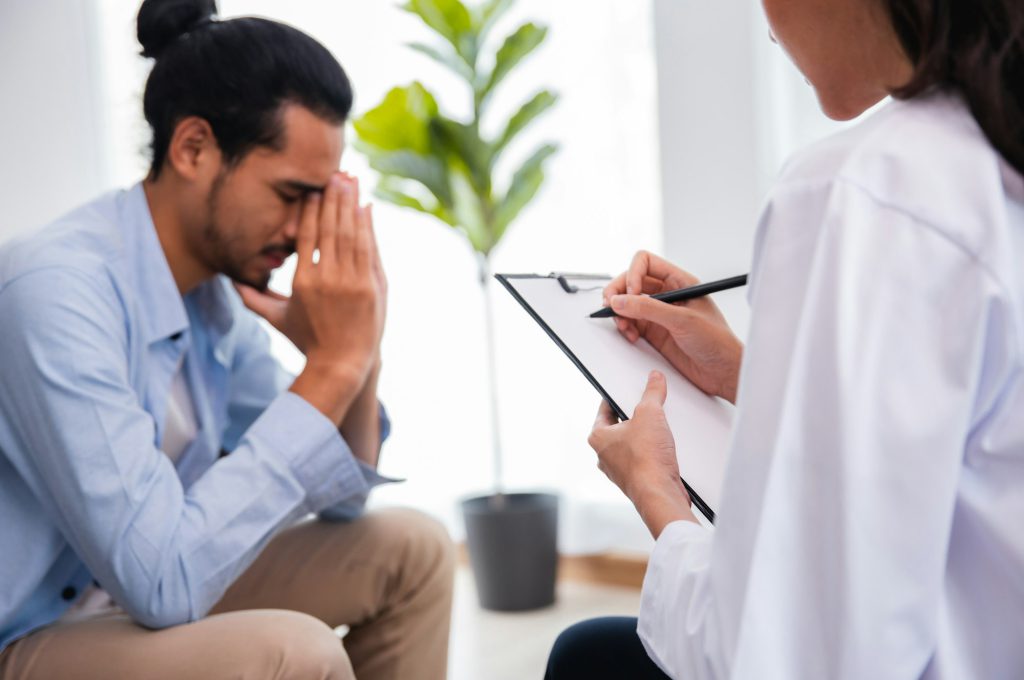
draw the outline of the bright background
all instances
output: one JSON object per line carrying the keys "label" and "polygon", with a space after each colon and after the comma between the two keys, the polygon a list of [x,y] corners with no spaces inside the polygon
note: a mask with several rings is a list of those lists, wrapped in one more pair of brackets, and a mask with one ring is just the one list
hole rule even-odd
{"label": "bright background", "polygon": [[[498,272],[619,272],[640,247],[659,252],[708,280],[748,271],[755,223],[761,201],[785,158],[798,147],[837,128],[817,111],[812,92],[769,38],[759,4],[751,0],[521,0],[494,33],[498,37],[528,18],[552,28],[547,44],[503,86],[492,110],[500,118],[542,85],[561,93],[559,106],[536,125],[518,150],[527,154],[539,140],[557,140],[562,149],[550,163],[547,183],[493,256]],[[133,37],[137,0],[0,1],[0,146],[1,238],[41,225],[103,191],[133,184],[145,173],[148,132],[141,114],[141,92],[149,67]],[[381,393],[396,426],[382,458],[382,471],[409,480],[376,492],[371,503],[414,505],[442,517],[459,538],[458,499],[492,489],[482,297],[471,250],[458,233],[421,215],[378,204],[376,225],[391,288]],[[597,469],[586,440],[598,402],[595,392],[510,297],[495,288],[499,408],[508,490],[555,490],[563,496],[562,550],[571,553],[648,550],[651,541],[628,503]],[[402,45],[427,37],[426,29],[391,0],[220,0],[222,17],[254,13],[290,23],[314,35],[338,57],[355,85],[357,114],[375,105],[390,87],[420,79],[438,95],[442,106],[455,115],[467,111],[468,98],[452,75]],[[742,291],[717,298],[740,336],[746,333],[747,313]],[[274,348],[287,367],[300,371],[303,358],[281,337]],[[347,152],[342,166],[371,181],[372,175],[357,153]],[[283,269],[273,285],[287,292],[291,273]]]}

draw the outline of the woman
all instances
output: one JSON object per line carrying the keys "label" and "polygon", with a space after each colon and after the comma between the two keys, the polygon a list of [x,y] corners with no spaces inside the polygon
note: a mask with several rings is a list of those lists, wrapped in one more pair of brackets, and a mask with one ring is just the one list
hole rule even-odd
{"label": "woman", "polygon": [[562,634],[549,660],[548,679],[673,677],[678,678],[1024,678],[1024,529],[1024,139],[1024,5],[1018,0],[763,0],[773,35],[815,89],[827,116],[852,119],[890,94],[897,99],[863,123],[810,149],[789,163],[771,196],[759,226],[749,294],[753,313],[748,346],[741,347],[710,299],[672,307],[641,295],[695,283],[693,276],[645,252],[606,289],[621,333],[634,342],[644,337],[700,388],[738,404],[734,439],[715,533],[697,525],[677,473],[676,441],[686,456],[687,432],[672,432],[664,416],[665,380],[653,373],[632,419],[620,424],[603,404],[590,439],[602,470],[629,496],[657,541],[646,576],[639,619],[585,621]]}

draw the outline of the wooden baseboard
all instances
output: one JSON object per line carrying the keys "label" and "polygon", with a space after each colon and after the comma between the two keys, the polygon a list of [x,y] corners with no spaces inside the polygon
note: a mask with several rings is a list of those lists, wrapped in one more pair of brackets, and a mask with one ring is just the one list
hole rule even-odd
{"label": "wooden baseboard", "polygon": [[617,553],[603,553],[605,554],[559,556],[559,579],[640,589],[642,585],[647,566],[647,557],[637,555]]}
{"label": "wooden baseboard", "polygon": [[[559,581],[572,581],[640,589],[642,584],[647,565],[646,556],[622,553],[604,553],[588,555],[559,555],[558,575]],[[469,565],[468,550],[462,542],[459,546],[460,564]]]}

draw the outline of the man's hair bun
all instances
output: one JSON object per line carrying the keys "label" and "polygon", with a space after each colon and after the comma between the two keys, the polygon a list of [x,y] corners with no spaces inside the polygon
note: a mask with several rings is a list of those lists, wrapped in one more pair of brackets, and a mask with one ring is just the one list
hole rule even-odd
{"label": "man's hair bun", "polygon": [[289,25],[258,17],[237,17],[215,21],[216,6],[213,0],[144,0],[138,15],[138,35],[145,56],[155,58],[143,95],[143,111],[152,131],[150,179],[156,180],[164,167],[176,127],[183,119],[195,116],[208,122],[227,168],[257,147],[280,150],[284,144],[284,127],[281,112],[286,103],[301,106],[321,119],[340,127],[351,111],[353,96],[348,78],[334,56],[318,41]]}
{"label": "man's hair bun", "polygon": [[184,34],[200,26],[213,20],[217,13],[216,0],[144,0],[137,15],[137,38],[143,48],[142,56],[150,58],[158,59],[165,49]]}

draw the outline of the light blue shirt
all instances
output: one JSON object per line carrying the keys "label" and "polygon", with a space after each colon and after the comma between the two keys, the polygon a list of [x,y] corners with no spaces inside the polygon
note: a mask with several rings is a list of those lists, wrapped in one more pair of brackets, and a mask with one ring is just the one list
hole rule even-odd
{"label": "light blue shirt", "polygon": [[[99,198],[40,231],[0,247],[0,585],[0,649],[28,632],[55,621],[94,580],[139,623],[156,629],[201,618],[279,530],[312,512],[333,520],[359,515],[370,488],[387,480],[356,459],[332,422],[287,388],[293,379],[269,353],[269,336],[224,278],[209,280],[182,299],[160,246],[141,185]],[[183,354],[199,432],[175,465],[160,451],[170,386]],[[381,408],[382,439],[390,426]]]}

